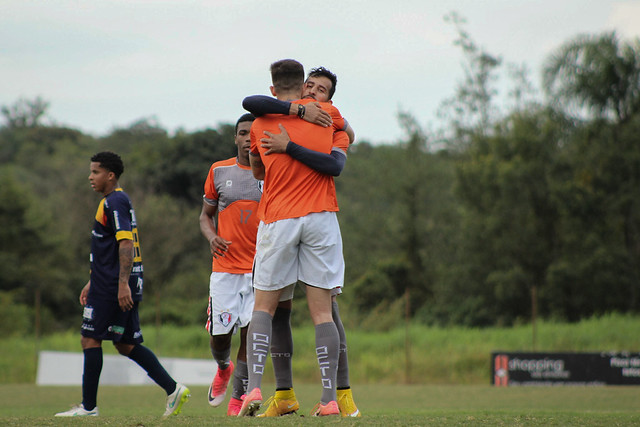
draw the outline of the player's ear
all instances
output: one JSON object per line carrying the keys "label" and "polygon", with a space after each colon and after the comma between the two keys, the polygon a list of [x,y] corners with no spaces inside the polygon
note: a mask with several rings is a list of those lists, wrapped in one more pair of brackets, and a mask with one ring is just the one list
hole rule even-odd
{"label": "player's ear", "polygon": [[270,90],[271,94],[275,97],[277,97],[277,96],[274,86],[270,86]]}

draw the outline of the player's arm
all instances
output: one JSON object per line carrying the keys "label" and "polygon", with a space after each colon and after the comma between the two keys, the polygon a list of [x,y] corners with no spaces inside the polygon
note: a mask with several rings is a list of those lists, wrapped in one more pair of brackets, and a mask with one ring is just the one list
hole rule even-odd
{"label": "player's arm", "polygon": [[249,159],[253,175],[255,179],[260,180],[264,180],[265,176],[265,167],[260,157],[259,153],[249,152]]}
{"label": "player's arm", "polygon": [[267,138],[261,138],[262,146],[268,149],[264,154],[267,155],[277,153],[285,153],[316,171],[333,176],[339,176],[343,169],[346,161],[346,153],[340,149],[336,148],[332,149],[330,154],[319,152],[299,145],[290,140],[286,129],[279,123],[280,133],[276,134],[267,131],[263,131]]}
{"label": "player's arm", "polygon": [[209,243],[212,256],[217,259],[218,258],[224,256],[231,242],[224,239],[218,235],[216,231],[217,229],[215,217],[217,210],[217,206],[209,203],[204,198],[202,208],[199,219],[200,229],[203,235]]}
{"label": "player's arm", "polygon": [[129,285],[129,280],[131,273],[133,264],[134,252],[134,248],[133,241],[129,239],[123,239],[118,241],[119,249],[119,264],[120,268],[119,272],[118,295],[118,299],[119,305],[122,311],[127,311],[133,308],[133,302]]}
{"label": "player's arm", "polygon": [[353,129],[350,125],[345,118],[346,127],[344,131],[345,131],[349,139],[349,144],[352,144],[355,140],[355,133]]}
{"label": "player's arm", "polygon": [[264,95],[255,95],[244,98],[242,105],[248,111],[257,117],[267,114],[272,114],[295,115],[311,123],[326,127],[330,126],[332,123],[331,115],[320,107],[319,103],[309,103],[304,105],[280,100]]}
{"label": "player's arm", "polygon": [[81,291],[79,298],[80,304],[84,306],[87,302],[87,299],[90,287],[90,279],[85,285]]}

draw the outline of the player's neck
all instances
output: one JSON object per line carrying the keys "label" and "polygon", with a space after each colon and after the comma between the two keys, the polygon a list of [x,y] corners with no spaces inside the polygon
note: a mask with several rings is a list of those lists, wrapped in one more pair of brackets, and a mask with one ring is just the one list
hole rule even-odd
{"label": "player's neck", "polygon": [[117,180],[115,183],[108,182],[106,185],[104,190],[102,194],[105,197],[114,191],[119,187]]}

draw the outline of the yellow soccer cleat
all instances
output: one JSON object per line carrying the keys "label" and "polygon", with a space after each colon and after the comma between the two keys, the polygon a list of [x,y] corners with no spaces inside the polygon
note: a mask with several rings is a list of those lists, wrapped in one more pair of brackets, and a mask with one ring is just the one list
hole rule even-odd
{"label": "yellow soccer cleat", "polygon": [[352,392],[350,388],[346,389],[341,389],[337,390],[337,394],[338,404],[340,411],[341,417],[360,417],[361,414],[356,405],[353,399]]}
{"label": "yellow soccer cleat", "polygon": [[299,409],[299,404],[292,388],[287,390],[280,390],[276,391],[274,396],[271,397],[264,403],[267,408],[263,414],[258,415],[258,417],[274,417],[293,414]]}

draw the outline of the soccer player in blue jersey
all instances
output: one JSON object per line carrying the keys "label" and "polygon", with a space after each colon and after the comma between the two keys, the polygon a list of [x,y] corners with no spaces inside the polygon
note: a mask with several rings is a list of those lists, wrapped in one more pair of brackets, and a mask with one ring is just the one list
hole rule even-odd
{"label": "soccer player in blue jersey", "polygon": [[56,417],[98,416],[97,393],[103,363],[102,340],[111,340],[120,354],[128,357],[142,367],[147,373],[167,394],[165,417],[178,414],[191,394],[186,386],[175,382],[160,363],[152,351],[142,345],[143,339],[140,329],[138,310],[143,290],[143,268],[135,214],[129,196],[118,186],[118,179],[125,169],[120,156],[111,152],[100,152],[91,158],[89,180],[94,191],[103,195],[96,212],[92,236],[90,262],[91,266],[90,279],[81,291],[79,301],[84,306],[81,339],[84,356],[82,387],[82,403],[65,412],[57,413]]}

